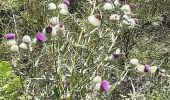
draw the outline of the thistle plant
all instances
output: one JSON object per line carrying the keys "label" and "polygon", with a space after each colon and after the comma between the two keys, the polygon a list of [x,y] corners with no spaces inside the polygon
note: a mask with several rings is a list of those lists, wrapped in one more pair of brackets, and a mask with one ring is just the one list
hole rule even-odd
{"label": "thistle plant", "polygon": [[[122,39],[125,36],[131,35],[131,30],[136,30],[141,28],[141,21],[137,16],[136,10],[139,8],[135,3],[127,2],[124,0],[87,0],[86,2],[88,5],[81,18],[77,13],[71,13],[70,10],[71,0],[65,0],[57,2],[46,2],[46,14],[44,18],[49,18],[44,21],[45,26],[30,34],[21,35],[18,31],[5,34],[3,43],[10,52],[12,69],[19,78],[21,86],[19,92],[21,92],[20,99],[53,100],[111,100],[116,99],[113,94],[121,87],[123,83],[127,83],[130,87],[128,93],[124,94],[119,94],[119,99],[128,98],[136,99],[141,98],[145,98],[145,95],[140,95],[144,92],[135,86],[135,82],[139,83],[143,82],[145,84],[140,84],[141,88],[147,89],[146,85],[147,81],[149,85],[161,75],[155,75],[161,65],[156,64],[148,61],[144,63],[143,59],[137,58],[137,55],[133,56],[129,54],[133,50],[133,46],[128,48],[131,42],[120,42],[128,38]],[[164,77],[168,77],[167,73]]]}

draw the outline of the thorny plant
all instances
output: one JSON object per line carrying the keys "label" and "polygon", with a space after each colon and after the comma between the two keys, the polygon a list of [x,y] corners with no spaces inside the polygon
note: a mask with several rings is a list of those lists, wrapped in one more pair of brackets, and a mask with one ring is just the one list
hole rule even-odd
{"label": "thorny plant", "polygon": [[[88,0],[88,7],[84,8],[89,13],[81,15],[88,15],[79,17],[76,13],[69,13],[69,7],[72,2],[68,0],[65,0],[61,3],[57,7],[55,3],[49,3],[46,8],[48,8],[49,14],[53,16],[48,22],[47,26],[35,35],[34,39],[29,38],[34,36],[31,36],[26,35],[22,37],[16,29],[15,33],[9,33],[4,35],[4,45],[11,50],[12,65],[14,73],[20,77],[21,83],[20,91],[23,99],[32,99],[39,100],[43,99],[47,100],[70,99],[77,100],[81,99],[86,100],[92,100],[96,99],[103,100],[115,99],[118,97],[113,97],[115,90],[121,88],[119,86],[127,82],[129,93],[121,94],[119,98],[130,98],[134,100],[145,97],[142,89],[145,87],[152,91],[154,81],[158,83],[158,79],[161,77],[170,77],[163,69],[161,73],[155,74],[156,70],[160,67],[164,61],[163,59],[160,65],[154,66],[154,63],[146,64],[136,58],[129,59],[128,54],[135,44],[129,40],[131,33],[131,31],[141,27],[138,18],[136,17],[135,10],[137,6],[135,3],[129,3],[125,0],[103,0]],[[15,16],[13,16],[15,25],[17,25]],[[124,39],[120,38],[124,35],[128,36]],[[122,39],[123,47],[118,39]],[[136,74],[132,77],[131,73]],[[135,86],[142,87],[137,89]],[[68,23],[72,21],[72,24]]]}

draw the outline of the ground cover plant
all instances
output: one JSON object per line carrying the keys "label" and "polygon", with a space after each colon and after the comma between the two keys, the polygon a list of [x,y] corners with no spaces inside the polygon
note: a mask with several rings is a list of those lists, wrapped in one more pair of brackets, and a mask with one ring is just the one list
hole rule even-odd
{"label": "ground cover plant", "polygon": [[169,84],[170,80],[169,69],[169,36],[170,38],[169,31],[170,24],[169,17],[169,7],[170,1],[166,0],[158,1],[160,0],[74,0],[1,0],[0,9],[0,77],[0,99],[5,100],[132,100],[169,100],[170,89]]}

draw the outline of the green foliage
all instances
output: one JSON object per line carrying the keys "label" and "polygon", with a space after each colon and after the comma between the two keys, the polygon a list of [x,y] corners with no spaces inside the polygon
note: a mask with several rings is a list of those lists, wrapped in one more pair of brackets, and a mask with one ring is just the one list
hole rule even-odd
{"label": "green foliage", "polygon": [[20,86],[20,78],[17,76],[12,72],[12,68],[9,63],[5,61],[1,61],[0,64],[0,98],[3,100],[7,100],[5,99],[9,100],[13,100],[17,98],[18,94],[17,90],[19,90]]}

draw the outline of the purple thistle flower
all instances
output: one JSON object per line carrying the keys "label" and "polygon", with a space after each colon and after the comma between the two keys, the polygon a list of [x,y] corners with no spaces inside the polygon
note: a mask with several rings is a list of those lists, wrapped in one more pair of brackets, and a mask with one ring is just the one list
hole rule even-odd
{"label": "purple thistle flower", "polygon": [[101,90],[106,91],[108,91],[110,87],[110,83],[106,80],[103,80],[101,83]]}
{"label": "purple thistle flower", "polygon": [[45,29],[46,33],[51,33],[52,31],[52,27],[51,26],[47,26]]}
{"label": "purple thistle flower", "polygon": [[68,6],[70,5],[70,1],[69,0],[65,0],[62,2]]}
{"label": "purple thistle flower", "polygon": [[11,39],[15,39],[16,37],[16,35],[12,33],[7,33],[9,34],[5,34],[4,37],[4,38],[8,40]]}
{"label": "purple thistle flower", "polygon": [[39,33],[36,34],[36,40],[40,42],[45,42],[46,40],[46,38],[44,34],[39,32]]}
{"label": "purple thistle flower", "polygon": [[151,71],[150,65],[146,64],[144,66],[144,72],[148,72],[147,73]]}

